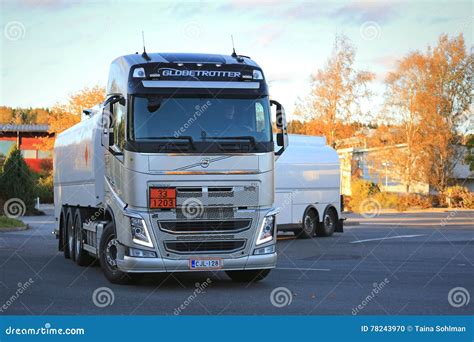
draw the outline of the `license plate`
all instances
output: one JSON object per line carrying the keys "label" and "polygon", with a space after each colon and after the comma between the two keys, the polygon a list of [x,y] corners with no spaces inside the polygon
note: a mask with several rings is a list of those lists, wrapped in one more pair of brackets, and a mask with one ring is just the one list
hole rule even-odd
{"label": "license plate", "polygon": [[222,266],[222,260],[220,259],[190,259],[189,262],[189,268],[192,269],[220,269]]}
{"label": "license plate", "polygon": [[163,209],[176,208],[176,188],[150,188],[149,197],[150,195],[150,208],[155,209]]}

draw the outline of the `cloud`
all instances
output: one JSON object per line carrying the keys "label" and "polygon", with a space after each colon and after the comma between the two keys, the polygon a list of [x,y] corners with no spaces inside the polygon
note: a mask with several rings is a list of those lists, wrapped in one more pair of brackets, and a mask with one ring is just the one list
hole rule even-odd
{"label": "cloud", "polygon": [[379,65],[386,69],[391,69],[395,68],[396,65],[399,58],[399,57],[392,55],[384,55],[375,58],[370,61],[373,63]]}
{"label": "cloud", "polygon": [[17,2],[17,5],[28,8],[40,8],[50,10],[59,10],[70,7],[79,4],[83,1],[79,0],[21,0]]}
{"label": "cloud", "polygon": [[270,45],[281,37],[285,32],[285,28],[275,23],[271,23],[260,26],[251,33],[252,35],[256,35],[256,44],[264,47]]}
{"label": "cloud", "polygon": [[380,24],[385,23],[397,17],[400,7],[398,2],[372,1],[355,1],[343,4],[326,1],[310,2],[299,2],[291,3],[287,1],[277,0],[243,1],[234,1],[234,0],[221,5],[218,9],[224,13],[238,12],[244,14],[254,14],[268,18],[289,21],[313,21],[316,19],[336,20],[346,24],[355,24],[359,25],[367,21],[374,21]]}
{"label": "cloud", "polygon": [[381,24],[386,23],[398,16],[398,9],[399,3],[395,2],[383,2],[385,1],[373,2],[358,1],[342,6],[331,14],[346,23],[351,23],[360,24],[369,21],[373,21]]}

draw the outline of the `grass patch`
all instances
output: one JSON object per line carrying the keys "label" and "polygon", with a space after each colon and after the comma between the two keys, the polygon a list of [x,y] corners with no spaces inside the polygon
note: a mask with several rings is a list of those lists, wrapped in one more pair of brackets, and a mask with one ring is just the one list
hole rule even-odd
{"label": "grass patch", "polygon": [[10,228],[21,227],[25,227],[25,224],[21,221],[17,219],[5,217],[6,216],[0,216],[0,230],[2,230],[4,228]]}

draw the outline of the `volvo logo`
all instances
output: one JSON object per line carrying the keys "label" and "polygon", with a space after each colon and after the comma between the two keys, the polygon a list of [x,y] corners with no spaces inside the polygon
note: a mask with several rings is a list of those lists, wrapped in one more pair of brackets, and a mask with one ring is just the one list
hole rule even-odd
{"label": "volvo logo", "polygon": [[200,165],[203,168],[207,168],[210,164],[210,159],[208,158],[203,158],[202,160],[201,158]]}

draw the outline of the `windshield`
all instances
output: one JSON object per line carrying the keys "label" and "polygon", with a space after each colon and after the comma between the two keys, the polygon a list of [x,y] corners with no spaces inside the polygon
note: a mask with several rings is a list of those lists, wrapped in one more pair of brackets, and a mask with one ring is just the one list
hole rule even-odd
{"label": "windshield", "polygon": [[234,144],[246,144],[254,147],[260,143],[271,143],[272,137],[268,96],[256,98],[248,99],[220,98],[193,98],[175,97],[171,98],[149,97],[135,97],[133,103],[133,118],[130,126],[130,140],[138,142],[172,140],[185,142],[189,141],[190,145],[204,142],[223,145]]}

